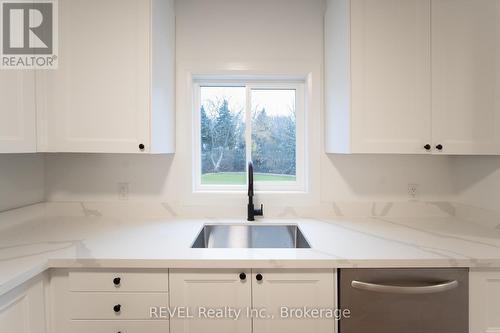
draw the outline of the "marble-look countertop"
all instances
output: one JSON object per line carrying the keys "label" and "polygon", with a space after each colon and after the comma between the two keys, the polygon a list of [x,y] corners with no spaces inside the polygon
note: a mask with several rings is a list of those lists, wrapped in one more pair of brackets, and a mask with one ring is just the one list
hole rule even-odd
{"label": "marble-look countertop", "polygon": [[462,220],[451,216],[429,217],[393,217],[387,216],[348,218],[344,217],[307,219],[295,218],[265,219],[254,222],[259,224],[274,223],[295,224],[299,225],[310,244],[312,249],[190,249],[193,241],[205,223],[247,223],[241,220],[221,219],[186,219],[173,216],[141,218],[137,216],[110,217],[88,210],[81,216],[66,216],[65,212],[41,214],[16,212],[17,222],[0,226],[0,295],[10,290],[49,268],[224,268],[304,268],[401,267],[471,267],[500,268],[500,230]]}

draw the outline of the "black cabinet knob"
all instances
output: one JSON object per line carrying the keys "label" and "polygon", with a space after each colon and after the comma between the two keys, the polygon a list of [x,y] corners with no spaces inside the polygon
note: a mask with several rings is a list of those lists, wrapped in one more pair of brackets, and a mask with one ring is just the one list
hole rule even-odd
{"label": "black cabinet knob", "polygon": [[431,145],[430,144],[426,144],[424,147],[425,150],[430,151],[431,149]]}
{"label": "black cabinet knob", "polygon": [[246,281],[246,274],[244,273],[240,273],[239,276],[240,280],[244,281],[245,279]]}
{"label": "black cabinet knob", "polygon": [[436,146],[436,149],[440,151],[443,150],[443,145],[439,144]]}
{"label": "black cabinet knob", "polygon": [[145,145],[143,144],[139,144],[139,148],[141,151],[145,149]]}
{"label": "black cabinet knob", "polygon": [[263,279],[263,278],[262,274],[257,274],[256,277],[257,282],[258,281],[262,281]]}
{"label": "black cabinet knob", "polygon": [[121,306],[122,305],[118,304],[114,306],[113,309],[115,313],[119,313],[121,310]]}
{"label": "black cabinet knob", "polygon": [[119,277],[117,277],[113,279],[113,283],[115,286],[119,286],[121,283],[121,278]]}

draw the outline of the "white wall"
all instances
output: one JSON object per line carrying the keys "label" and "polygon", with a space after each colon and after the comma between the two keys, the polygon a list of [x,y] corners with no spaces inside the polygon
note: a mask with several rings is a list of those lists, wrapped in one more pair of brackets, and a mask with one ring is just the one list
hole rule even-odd
{"label": "white wall", "polygon": [[440,156],[383,155],[324,155],[322,159],[322,168],[321,195],[323,201],[405,201],[409,199],[408,190],[408,184],[417,184],[419,193],[416,199],[424,201],[454,201],[454,189],[451,174],[451,158]]}
{"label": "white wall", "polygon": [[457,194],[456,200],[461,203],[489,210],[500,211],[500,156],[462,156],[453,158],[453,181],[455,185],[455,190]]}
{"label": "white wall", "polygon": [[164,201],[168,194],[175,192],[173,187],[168,186],[169,181],[175,180],[175,176],[170,172],[173,155],[134,155],[90,154],[46,154],[46,190],[48,201],[118,201],[118,183],[128,183],[130,200],[145,201],[153,200],[158,201]]}
{"label": "white wall", "polygon": [[39,202],[44,201],[44,157],[39,154],[30,154],[8,155],[0,155],[0,211],[7,210]]}
{"label": "white wall", "polygon": [[[177,65],[178,69],[177,88],[177,153],[173,156],[65,155],[47,155],[47,199],[54,201],[117,201],[117,183],[124,182],[130,183],[130,200],[145,200],[166,201],[182,205],[191,200],[191,128],[188,89],[184,75],[187,69],[199,66],[243,74],[250,69],[255,72],[264,69],[269,72],[292,68],[297,64],[313,73],[310,143],[312,194],[305,205],[334,201],[403,201],[408,199],[407,189],[408,183],[420,184],[420,200],[445,200],[453,195],[453,190],[449,159],[445,157],[417,156],[329,156],[323,153],[322,90],[323,50],[323,24],[324,0],[177,0],[176,5],[177,19]],[[227,197],[213,195],[197,203],[211,204],[245,205],[245,196],[241,194],[234,200]],[[262,198],[267,204],[278,205],[290,204],[290,200],[281,195],[278,199]],[[294,199],[300,203],[301,196]]]}
{"label": "white wall", "polygon": [[227,63],[241,62],[247,64],[262,61],[285,61],[300,60],[322,62],[323,26],[323,17],[325,5],[324,0],[176,0],[177,30],[177,62],[185,62],[193,59],[210,60]]}

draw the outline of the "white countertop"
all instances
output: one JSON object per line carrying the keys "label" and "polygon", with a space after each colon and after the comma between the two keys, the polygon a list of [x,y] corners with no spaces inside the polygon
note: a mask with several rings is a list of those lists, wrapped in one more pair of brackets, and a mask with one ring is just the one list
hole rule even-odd
{"label": "white countertop", "polygon": [[450,217],[421,217],[417,218],[385,217],[313,219],[264,219],[255,223],[291,223],[299,225],[310,244],[312,249],[190,249],[193,241],[205,223],[247,223],[240,220],[188,219],[174,218],[103,217],[91,212],[84,216],[68,216],[53,214],[49,216],[35,216],[0,228],[0,295],[8,291],[49,268],[99,267],[118,268],[332,268],[373,267],[491,267],[500,268],[500,230]]}

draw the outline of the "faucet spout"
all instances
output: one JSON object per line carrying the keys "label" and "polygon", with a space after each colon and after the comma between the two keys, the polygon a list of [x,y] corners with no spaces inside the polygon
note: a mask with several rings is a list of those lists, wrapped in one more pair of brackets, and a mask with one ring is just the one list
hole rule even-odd
{"label": "faucet spout", "polygon": [[249,200],[247,208],[247,221],[255,221],[255,216],[263,216],[263,206],[261,203],[261,208],[256,210],[253,203],[254,189],[253,164],[251,161],[250,161],[248,164],[248,198]]}

